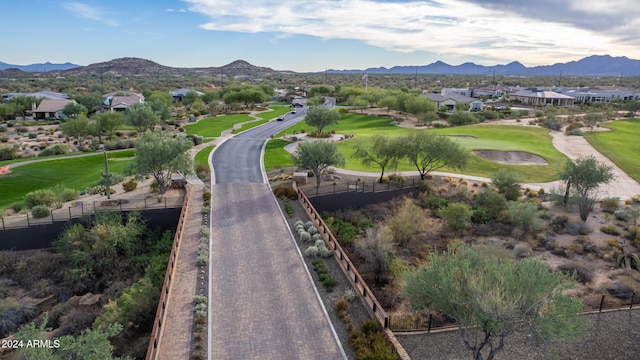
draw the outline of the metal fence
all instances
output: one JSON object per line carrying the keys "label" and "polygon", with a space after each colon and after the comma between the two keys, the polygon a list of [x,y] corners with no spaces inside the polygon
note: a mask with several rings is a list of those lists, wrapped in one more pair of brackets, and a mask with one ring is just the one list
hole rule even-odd
{"label": "metal fence", "polygon": [[87,216],[100,211],[125,211],[155,209],[170,208],[178,208],[183,206],[185,196],[177,197],[160,197],[133,199],[116,199],[85,202],[80,201],[76,202],[74,206],[70,207],[51,210],[50,215],[42,218],[37,218],[28,213],[24,215],[15,215],[7,217],[0,218],[0,228],[3,230],[8,229],[29,227],[35,225],[51,224],[58,221],[66,221]]}
{"label": "metal fence", "polygon": [[[403,181],[389,181],[382,183],[373,180],[363,181],[353,181],[326,183],[316,187],[309,183],[303,186],[298,186],[309,196],[313,196],[349,192],[354,192],[369,193],[399,189],[407,187],[416,187],[420,182],[419,178],[411,177],[413,178],[408,178]],[[313,183],[314,179],[310,179]]]}

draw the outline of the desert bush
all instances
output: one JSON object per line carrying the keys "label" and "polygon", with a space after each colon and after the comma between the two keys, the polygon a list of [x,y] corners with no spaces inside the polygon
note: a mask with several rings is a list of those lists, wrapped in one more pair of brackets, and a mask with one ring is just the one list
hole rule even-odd
{"label": "desert bush", "polygon": [[414,236],[425,230],[425,220],[428,216],[425,210],[414,204],[412,200],[406,197],[397,211],[396,215],[387,220],[386,224],[391,231],[394,241],[400,244],[400,246],[406,246]]}
{"label": "desert bush", "polygon": [[585,264],[577,262],[573,262],[565,264],[559,266],[558,270],[567,275],[575,274],[576,280],[583,284],[590,283],[593,279],[593,270]]}
{"label": "desert bush", "polygon": [[600,227],[600,231],[606,234],[611,235],[616,235],[614,236],[620,235],[620,231],[616,225],[612,224],[608,224]]}
{"label": "desert bush", "polygon": [[308,227],[307,232],[312,235],[317,234],[318,232],[317,228],[316,227],[312,225],[313,226]]}
{"label": "desert bush", "polygon": [[618,209],[620,202],[620,198],[616,197],[609,197],[602,200],[601,200],[600,204],[601,208],[604,212],[612,214]]}
{"label": "desert bush", "polygon": [[7,129],[6,126],[0,125],[0,132],[6,132]]}
{"label": "desert bush", "polygon": [[50,208],[44,205],[37,205],[33,207],[32,207],[31,211],[34,218],[42,218],[46,217],[50,215]]}
{"label": "desert bush", "polygon": [[312,239],[311,239],[314,243],[318,240],[321,240],[322,239],[322,235],[318,233],[312,235]]}
{"label": "desert bush", "polygon": [[278,198],[283,199],[287,198],[290,199],[297,199],[297,194],[295,190],[290,186],[286,185],[279,185],[275,187],[274,186],[273,191],[274,195]]}
{"label": "desert bush", "polygon": [[318,247],[318,256],[323,258],[327,258],[331,256],[332,252],[331,250],[326,247],[326,245],[325,245]]}
{"label": "desert bush", "polygon": [[492,182],[494,186],[498,189],[499,193],[503,194],[506,199],[512,201],[519,199],[520,195],[520,184],[521,180],[518,174],[512,171],[505,168],[502,168],[496,172],[491,175]]}
{"label": "desert bush", "polygon": [[56,145],[46,148],[40,152],[39,156],[47,156],[64,154],[71,153],[71,149],[68,145],[64,144],[56,144]]}
{"label": "desert bush", "polygon": [[317,257],[318,255],[318,249],[314,244],[313,246],[309,246],[304,252],[305,256],[310,257]]}
{"label": "desert bush", "polygon": [[508,211],[509,221],[518,229],[524,233],[533,233],[542,229],[544,225],[540,218],[543,213],[535,204],[527,202],[523,203],[513,202],[508,205]]}
{"label": "desert bush", "polygon": [[617,220],[628,222],[633,222],[637,220],[639,215],[640,215],[640,207],[634,206],[633,207],[629,207],[615,211],[614,215]]}
{"label": "desert bush", "polygon": [[294,227],[303,226],[304,228],[304,222],[302,220],[298,220],[294,223]]}
{"label": "desert bush", "polygon": [[209,257],[208,254],[204,255],[206,254],[199,253],[196,258],[196,265],[199,266],[207,266],[209,261]]}
{"label": "desert bush", "polygon": [[[111,185],[113,185],[121,182],[124,180],[124,176],[121,174],[115,173],[111,173],[110,184]],[[100,180],[97,181],[95,185],[97,186],[100,185],[105,185],[105,178],[101,176]]]}
{"label": "desert bush", "polygon": [[474,212],[473,217],[474,222],[485,223],[495,220],[500,221],[503,217],[503,213],[507,208],[507,201],[504,195],[488,190],[484,190],[478,194],[475,200]]}
{"label": "desert bush", "polygon": [[127,181],[122,184],[123,189],[125,192],[129,192],[135,190],[137,187],[137,183],[133,177]]}
{"label": "desert bush", "polygon": [[37,307],[31,302],[21,300],[19,301],[12,297],[0,299],[0,338],[3,338],[11,334],[17,330],[20,325],[37,315]]}
{"label": "desert bush", "polygon": [[531,255],[531,249],[529,245],[525,243],[519,243],[515,245],[513,249],[513,253],[514,257],[519,258],[523,258],[527,257]]}
{"label": "desert bush", "polygon": [[201,226],[200,230],[199,231],[200,236],[203,237],[209,238],[210,236],[210,231],[209,227],[205,226]]}
{"label": "desert bush", "polygon": [[308,232],[303,230],[298,233],[301,241],[306,242],[311,240],[311,234]]}
{"label": "desert bush", "polygon": [[446,227],[450,229],[460,233],[465,231],[471,227],[471,218],[473,214],[472,210],[467,204],[463,203],[451,203],[446,207],[439,212],[443,220]]}
{"label": "desert bush", "polygon": [[388,180],[391,185],[397,186],[401,186],[404,184],[405,180],[405,179],[402,175],[396,174],[392,174],[388,176]]}
{"label": "desert bush", "polygon": [[199,304],[206,304],[208,303],[208,299],[206,296],[202,295],[195,295],[193,298],[192,302],[194,306],[198,305]]}
{"label": "desert bush", "polygon": [[56,200],[56,196],[55,192],[49,189],[39,189],[26,194],[25,197],[25,203],[29,209],[35,206],[42,205],[51,206]]}
{"label": "desert bush", "polygon": [[209,206],[203,206],[201,209],[201,214],[205,214],[203,215],[209,214],[211,209],[210,208]]}
{"label": "desert bush", "polygon": [[0,147],[0,161],[3,160],[10,160],[18,158],[17,148],[12,146],[4,146]]}
{"label": "desert bush", "polygon": [[10,205],[10,208],[14,210],[17,214],[18,213],[24,209],[25,207],[26,209],[26,205],[24,201],[16,201]]}

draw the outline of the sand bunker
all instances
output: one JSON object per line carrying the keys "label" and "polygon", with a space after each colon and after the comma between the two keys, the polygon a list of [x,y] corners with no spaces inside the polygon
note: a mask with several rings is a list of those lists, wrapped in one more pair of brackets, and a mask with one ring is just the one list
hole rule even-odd
{"label": "sand bunker", "polygon": [[548,165],[547,161],[543,158],[537,155],[528,152],[510,151],[486,150],[472,150],[473,153],[487,160],[509,165]]}

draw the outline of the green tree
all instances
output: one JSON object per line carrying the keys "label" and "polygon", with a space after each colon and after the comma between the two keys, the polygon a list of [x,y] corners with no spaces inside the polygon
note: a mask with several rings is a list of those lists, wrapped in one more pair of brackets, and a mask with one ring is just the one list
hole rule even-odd
{"label": "green tree", "polygon": [[404,273],[405,286],[402,293],[415,309],[427,308],[437,310],[458,322],[460,337],[466,348],[472,352],[475,360],[491,360],[504,348],[504,339],[516,332],[527,332],[546,344],[553,341],[569,341],[577,339],[586,333],[587,320],[577,315],[584,309],[581,299],[563,293],[562,291],[575,285],[575,280],[552,270],[539,260],[530,257],[516,262],[511,258],[497,258],[477,247],[462,246],[454,250],[450,248],[442,256],[432,252],[428,261],[416,269]]}
{"label": "green tree", "polygon": [[406,111],[411,114],[416,115],[421,113],[436,112],[436,104],[432,101],[422,96],[418,95],[419,96],[413,96],[408,99],[405,104]]}
{"label": "green tree", "polygon": [[149,102],[160,101],[166,105],[168,107],[172,106],[173,102],[173,97],[169,92],[163,91],[153,91],[150,95],[145,97],[146,102]]}
{"label": "green tree", "polygon": [[80,115],[82,116],[74,117],[69,119],[61,125],[61,130],[67,137],[71,137],[75,138],[79,141],[80,145],[84,139],[90,134],[90,126],[89,121],[84,115]]}
{"label": "green tree", "polygon": [[470,124],[478,123],[478,118],[473,114],[466,111],[461,111],[457,110],[447,118],[447,122],[452,126],[458,126]]}
{"label": "green tree", "polygon": [[187,106],[190,105],[199,97],[197,92],[193,91],[190,91],[186,93],[182,101],[183,105]]}
{"label": "green tree", "polygon": [[434,111],[428,111],[430,112],[419,113],[417,114],[418,124],[421,125],[427,125],[425,126],[430,127],[434,120],[435,121],[439,119],[439,115]]}
{"label": "green tree", "polygon": [[396,107],[397,100],[396,96],[390,95],[388,95],[381,98],[378,103],[378,106],[386,109],[387,114],[389,114],[390,110],[395,109]]}
{"label": "green tree", "polygon": [[339,113],[323,106],[314,106],[309,109],[306,115],[305,119],[305,123],[316,128],[318,133],[321,133],[325,127],[333,124],[337,124],[340,117]]}
{"label": "green tree", "polygon": [[91,93],[89,94],[79,95],[74,98],[78,104],[83,105],[87,110],[87,114],[90,115],[101,109],[103,106],[103,101],[102,96],[98,93]]}
{"label": "green tree", "polygon": [[[119,334],[123,329],[122,325],[116,323],[102,328],[88,329],[83,331],[82,334],[76,337],[67,335],[51,340],[52,347],[40,346],[26,346],[27,342],[36,339],[45,339],[43,334],[52,330],[47,328],[48,316],[46,316],[38,327],[32,323],[23,326],[14,336],[15,339],[21,341],[25,344],[18,352],[28,359],[58,360],[77,359],[121,360],[131,359],[127,357],[116,357],[113,355],[114,347],[110,342],[109,338]],[[57,341],[58,346],[55,346]]]}
{"label": "green tree", "polygon": [[564,202],[567,203],[571,191],[577,199],[579,213],[581,220],[585,221],[592,210],[596,200],[596,193],[599,186],[610,183],[614,178],[613,168],[605,163],[598,161],[594,156],[580,157],[574,161],[567,162],[560,178],[565,182],[566,190]]}
{"label": "green tree", "polygon": [[602,113],[590,112],[584,116],[584,123],[592,129],[598,123],[602,122],[603,118]]}
{"label": "green tree", "polygon": [[428,173],[444,167],[448,167],[454,169],[463,169],[466,165],[469,157],[463,146],[454,140],[443,136],[424,131],[417,131],[409,134],[401,139],[402,145],[401,147],[403,156],[408,158],[411,163],[417,168],[423,181]]}
{"label": "green tree", "polygon": [[330,87],[325,85],[315,85],[310,88],[309,92],[308,97],[321,96],[328,96],[331,92],[332,91]]}
{"label": "green tree", "polygon": [[84,105],[77,103],[73,102],[66,105],[65,105],[62,111],[63,114],[68,117],[73,118],[78,116],[79,115],[84,115],[88,114],[88,110]]}
{"label": "green tree", "polygon": [[317,141],[315,142],[304,142],[298,145],[297,151],[293,154],[293,161],[295,165],[303,169],[309,169],[314,173],[317,184],[317,188],[319,188],[321,181],[321,173],[330,166],[344,166],[345,161],[342,155],[338,151],[337,145],[333,142]]}
{"label": "green tree", "polygon": [[134,104],[125,114],[125,118],[126,124],[136,127],[138,131],[142,133],[146,130],[152,130],[160,122],[160,118],[154,111],[152,107],[148,104]]}
{"label": "green tree", "polygon": [[155,179],[158,185],[159,193],[163,195],[170,184],[172,174],[179,173],[186,176],[187,175],[193,174],[193,161],[187,151],[194,145],[189,139],[183,136],[174,137],[170,134],[159,132],[146,131],[139,139],[136,144],[136,154],[133,165],[139,177],[150,173]]}
{"label": "green tree", "polygon": [[[164,122],[172,118],[172,115],[170,110],[169,109],[168,105],[166,105],[166,103],[159,99],[157,99],[147,102],[153,111],[158,117],[160,121]],[[196,99],[196,101],[198,100],[200,99]]]}
{"label": "green tree", "polygon": [[518,199],[521,195],[520,191],[521,183],[520,185],[521,180],[520,176],[515,172],[511,170],[505,168],[501,168],[490,176],[492,180],[492,184],[498,189],[499,193],[504,195],[506,199],[510,201],[514,201]]}
{"label": "green tree", "polygon": [[367,167],[373,164],[377,165],[381,170],[381,174],[378,180],[379,183],[383,183],[384,173],[388,167],[395,168],[401,155],[400,143],[399,138],[392,138],[386,135],[376,134],[367,141],[365,142],[362,141],[356,144],[353,158],[360,159],[362,165],[367,166]]}
{"label": "green tree", "polygon": [[121,126],[125,123],[125,116],[120,112],[104,112],[99,115],[95,118],[96,130],[98,134],[100,143],[102,140],[102,135],[111,136],[116,129]]}

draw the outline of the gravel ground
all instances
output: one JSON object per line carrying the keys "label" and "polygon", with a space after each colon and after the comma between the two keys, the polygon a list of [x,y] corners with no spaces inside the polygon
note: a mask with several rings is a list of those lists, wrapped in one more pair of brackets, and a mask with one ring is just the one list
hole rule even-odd
{"label": "gravel ground", "polygon": [[[637,325],[640,321],[640,313],[638,309],[584,315],[591,321],[588,336],[584,339],[575,343],[555,345],[553,349],[558,353],[558,359],[607,360],[640,359],[640,329]],[[472,353],[467,350],[459,339],[457,331],[444,332],[428,334],[401,335],[396,334],[397,338],[413,359],[429,359],[433,360],[444,359],[472,359]],[[518,359],[536,360],[549,358],[542,347],[537,345],[525,334],[515,334],[505,340],[505,349],[495,357],[499,360]]]}
{"label": "gravel ground", "polygon": [[[314,281],[316,287],[339,339],[349,360],[356,360],[355,353],[349,343],[349,338],[348,333],[344,324],[338,317],[334,308],[334,302],[342,296],[351,286],[348,280],[343,273],[337,262],[333,256],[323,260],[328,273],[336,280],[337,284],[332,293],[327,292],[323,284],[318,281],[318,277],[311,264],[315,258],[304,257],[308,269]],[[360,324],[365,320],[370,318],[364,306],[359,301],[355,300],[349,303],[350,313],[354,323]],[[295,217],[289,217],[285,216],[289,225],[296,236],[293,227],[294,223],[299,219],[305,222],[309,220],[307,214],[297,200],[291,200],[290,203],[293,207],[295,211]],[[311,243],[304,243],[298,240],[296,242],[302,254]],[[279,205],[283,207],[283,201],[279,200]],[[285,214],[284,208],[281,208]]]}

